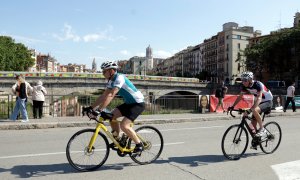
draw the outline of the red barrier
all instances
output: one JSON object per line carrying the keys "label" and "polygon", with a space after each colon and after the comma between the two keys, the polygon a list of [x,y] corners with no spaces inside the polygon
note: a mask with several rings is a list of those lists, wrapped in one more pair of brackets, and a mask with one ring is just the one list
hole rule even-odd
{"label": "red barrier", "polygon": [[[237,108],[249,108],[253,105],[254,101],[254,96],[252,95],[243,95],[243,97],[241,101],[234,107]],[[232,106],[234,102],[238,96],[239,95],[225,95],[224,99],[223,100],[223,106],[226,111],[228,107]],[[210,95],[210,112],[214,112],[218,103],[219,100],[214,95]],[[217,110],[217,112],[223,112],[223,111],[220,105]]]}

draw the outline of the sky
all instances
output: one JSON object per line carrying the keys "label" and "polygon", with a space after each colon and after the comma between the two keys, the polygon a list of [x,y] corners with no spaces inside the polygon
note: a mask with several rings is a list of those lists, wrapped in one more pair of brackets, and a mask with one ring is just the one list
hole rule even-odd
{"label": "sky", "polygon": [[105,61],[127,60],[134,56],[145,56],[146,49],[150,44],[155,58],[165,58],[170,57],[181,50],[189,46],[194,46],[201,43],[206,39],[222,31],[222,25],[227,22],[235,22],[242,26],[253,26],[255,30],[261,30],[264,35],[279,28],[292,27],[295,13],[300,11],[300,0],[254,0],[250,1],[232,0],[212,0],[206,1],[200,0],[105,0],[3,0],[0,3],[0,35],[10,36],[18,43],[23,43],[27,47],[43,54],[50,54],[61,64],[75,63],[80,64],[86,64],[88,68],[91,68],[94,57],[98,67]]}

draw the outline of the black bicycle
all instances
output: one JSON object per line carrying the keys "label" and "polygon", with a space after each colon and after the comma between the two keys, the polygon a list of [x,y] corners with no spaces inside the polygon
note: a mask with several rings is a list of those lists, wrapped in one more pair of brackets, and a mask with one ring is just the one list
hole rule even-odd
{"label": "black bicycle", "polygon": [[[260,148],[265,154],[270,154],[276,151],[280,144],[282,136],[282,132],[279,124],[273,121],[267,123],[263,126],[267,130],[266,136],[258,137],[254,135],[256,134],[252,130],[247,122],[247,120],[253,121],[254,117],[249,117],[249,115],[244,115],[245,112],[249,112],[249,109],[231,109],[229,112],[232,117],[236,117],[232,113],[232,111],[236,111],[243,116],[241,116],[241,123],[230,126],[225,132],[222,139],[222,151],[225,157],[231,160],[238,160],[245,152],[248,146],[249,140],[249,133],[252,138],[251,144],[253,148],[254,147],[260,146]],[[264,121],[265,116],[272,111],[267,111],[269,112],[262,113],[262,121]]]}

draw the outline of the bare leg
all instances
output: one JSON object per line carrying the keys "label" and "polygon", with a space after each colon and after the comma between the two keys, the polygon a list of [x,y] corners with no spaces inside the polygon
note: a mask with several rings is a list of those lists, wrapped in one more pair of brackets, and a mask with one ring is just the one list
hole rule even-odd
{"label": "bare leg", "polygon": [[262,123],[262,119],[259,113],[261,112],[260,108],[258,107],[256,107],[255,110],[252,110],[253,116],[254,116],[256,120],[259,125],[259,129],[262,129],[263,127]]}
{"label": "bare leg", "polygon": [[[116,132],[119,137],[120,131],[120,123],[117,121],[111,121],[110,123],[112,130]],[[117,109],[114,109],[112,113],[113,113],[113,120],[115,120],[120,117],[122,117],[122,115],[120,111],[116,108]]]}
{"label": "bare leg", "polygon": [[223,104],[223,103],[222,101],[221,106],[223,110],[224,113],[225,110]]}
{"label": "bare leg", "polygon": [[121,130],[127,134],[135,143],[135,144],[139,144],[141,142],[139,138],[137,137],[136,132],[132,129],[131,125],[132,121],[129,119],[125,117],[124,118],[121,123],[120,126],[121,124]]}

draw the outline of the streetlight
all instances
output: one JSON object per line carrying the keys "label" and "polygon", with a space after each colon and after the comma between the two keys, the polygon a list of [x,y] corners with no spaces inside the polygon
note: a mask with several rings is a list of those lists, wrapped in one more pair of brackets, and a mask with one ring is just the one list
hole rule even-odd
{"label": "streetlight", "polygon": [[39,73],[40,71],[39,75],[41,78],[41,63],[39,63]]}

